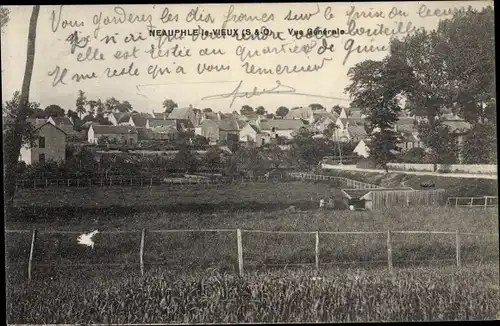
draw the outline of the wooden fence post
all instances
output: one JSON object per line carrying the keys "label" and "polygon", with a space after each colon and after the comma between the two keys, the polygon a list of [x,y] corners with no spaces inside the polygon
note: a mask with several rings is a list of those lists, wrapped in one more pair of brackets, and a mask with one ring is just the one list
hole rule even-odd
{"label": "wooden fence post", "polygon": [[486,211],[487,207],[488,198],[486,195],[485,197],[484,208]]}
{"label": "wooden fence post", "polygon": [[458,230],[456,230],[456,263],[458,268],[462,267],[461,266],[461,253],[460,246],[461,248],[460,241],[460,234]]}
{"label": "wooden fence post", "polygon": [[141,276],[144,276],[144,254],[145,236],[145,229],[142,229],[141,237],[140,252],[140,262]]}
{"label": "wooden fence post", "polygon": [[34,188],[36,188],[36,179],[34,179],[33,183],[34,181]]}
{"label": "wooden fence post", "polygon": [[392,253],[392,245],[391,232],[389,229],[387,232],[387,246],[388,262],[388,266],[389,272],[392,276],[393,272],[393,268]]}
{"label": "wooden fence post", "polygon": [[46,179],[45,184],[46,189],[48,186],[48,179]]}
{"label": "wooden fence post", "polygon": [[240,276],[243,276],[244,272],[243,267],[243,255],[242,238],[241,229],[237,229],[237,246],[238,260],[238,264],[239,272]]}
{"label": "wooden fence post", "polygon": [[471,197],[471,200],[469,206],[472,207],[473,205],[473,197]]}
{"label": "wooden fence post", "polygon": [[34,230],[33,231],[32,238],[31,242],[29,258],[28,265],[28,282],[32,281],[31,280],[32,262],[33,258],[35,241],[36,237],[36,233],[37,233],[36,229]]}
{"label": "wooden fence post", "polygon": [[152,178],[150,180],[150,185],[152,188],[153,183]]}
{"label": "wooden fence post", "polygon": [[315,236],[316,234],[315,251],[315,262],[316,270],[319,270],[319,231],[316,231]]}

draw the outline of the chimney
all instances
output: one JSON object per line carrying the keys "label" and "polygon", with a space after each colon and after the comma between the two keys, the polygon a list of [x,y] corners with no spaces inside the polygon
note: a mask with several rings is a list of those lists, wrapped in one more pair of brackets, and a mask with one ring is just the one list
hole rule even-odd
{"label": "chimney", "polygon": [[217,112],[217,119],[220,120],[221,120],[221,116],[220,112]]}

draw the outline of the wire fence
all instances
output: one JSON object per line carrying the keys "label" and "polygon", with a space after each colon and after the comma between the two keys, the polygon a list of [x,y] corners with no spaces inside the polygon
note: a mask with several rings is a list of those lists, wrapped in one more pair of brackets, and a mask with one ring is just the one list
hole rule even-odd
{"label": "wire fence", "polygon": [[262,182],[278,182],[301,181],[336,181],[340,185],[355,189],[367,189],[382,188],[379,186],[349,179],[348,178],[314,174],[310,173],[289,173],[285,174],[254,176],[239,176],[225,177],[219,176],[215,177],[195,175],[191,175],[187,177],[154,177],[114,176],[106,178],[78,178],[56,179],[47,178],[43,179],[20,179],[16,180],[16,187],[19,189],[32,188],[30,189],[57,187],[91,187],[96,186],[100,187],[117,186],[142,186],[175,185],[211,185],[239,183]]}
{"label": "wire fence", "polygon": [[485,209],[488,207],[498,207],[498,196],[477,196],[475,197],[448,197],[447,199],[446,206],[455,207],[484,207]]}
{"label": "wire fence", "polygon": [[[39,263],[36,265],[57,267],[64,266],[124,266],[135,265],[143,276],[145,272],[145,265],[163,264],[159,261],[151,262],[145,262],[146,235],[160,234],[199,233],[224,233],[236,236],[236,243],[237,261],[238,271],[240,275],[244,275],[245,265],[244,255],[250,253],[243,244],[243,234],[250,235],[259,233],[287,235],[312,236],[314,240],[314,263],[285,263],[286,267],[296,265],[302,266],[307,265],[313,265],[316,270],[319,270],[321,265],[332,265],[353,264],[357,261],[320,261],[320,235],[326,235],[333,236],[350,235],[367,236],[371,235],[384,236],[386,239],[386,246],[385,250],[387,259],[383,260],[367,261],[361,261],[361,263],[383,263],[387,264],[388,271],[392,274],[394,271],[394,264],[396,261],[393,248],[394,241],[393,237],[398,234],[407,235],[450,235],[454,237],[454,249],[455,253],[453,258],[445,259],[436,259],[432,261],[453,261],[459,269],[462,265],[462,236],[490,237],[494,237],[498,238],[498,234],[488,233],[469,233],[457,231],[393,231],[395,230],[365,232],[359,231],[277,231],[242,229],[189,229],[167,230],[149,230],[144,229],[135,231],[126,231],[122,230],[108,231],[100,232],[103,234],[133,234],[140,235],[140,241],[137,246],[138,263],[122,263],[100,262],[81,264],[74,263],[60,264],[53,264]],[[33,230],[5,230],[6,233],[16,233],[31,234],[30,240],[30,245],[26,262],[19,263],[23,265],[27,264],[27,269],[28,281],[32,280],[32,273],[34,265],[34,255],[38,237],[42,234],[68,234],[72,235],[83,234],[83,232],[77,231],[63,231],[45,230],[41,231]],[[414,263],[419,262],[419,260],[414,259],[404,261]],[[405,242],[409,240],[405,237]],[[190,246],[195,246],[191,242]]]}

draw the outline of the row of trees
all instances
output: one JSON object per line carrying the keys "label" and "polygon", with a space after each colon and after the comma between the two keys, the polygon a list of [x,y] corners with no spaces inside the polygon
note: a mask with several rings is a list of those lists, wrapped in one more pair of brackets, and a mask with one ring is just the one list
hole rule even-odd
{"label": "row of trees", "polygon": [[457,135],[443,121],[444,109],[449,109],[470,124],[473,128],[466,134],[463,151],[465,163],[486,163],[496,159],[496,110],[494,68],[494,14],[493,7],[489,6],[478,12],[456,13],[452,19],[440,21],[437,29],[430,32],[423,30],[415,33],[402,40],[395,39],[391,40],[389,54],[381,61],[367,60],[358,64],[349,70],[350,84],[345,90],[353,99],[353,104],[363,110],[371,127],[375,131],[369,144],[371,159],[383,166],[394,159],[397,151],[397,135],[391,131],[399,112],[404,109],[421,118],[418,128],[423,143],[429,150],[433,163],[454,163],[457,158]]}

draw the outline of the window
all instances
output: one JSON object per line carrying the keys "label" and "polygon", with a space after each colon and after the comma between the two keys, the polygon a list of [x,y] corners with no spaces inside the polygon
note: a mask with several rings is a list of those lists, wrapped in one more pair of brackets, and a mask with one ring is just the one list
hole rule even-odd
{"label": "window", "polygon": [[45,137],[39,137],[39,148],[45,148]]}
{"label": "window", "polygon": [[44,164],[45,162],[45,154],[41,153],[43,154],[39,154],[39,163]]}

